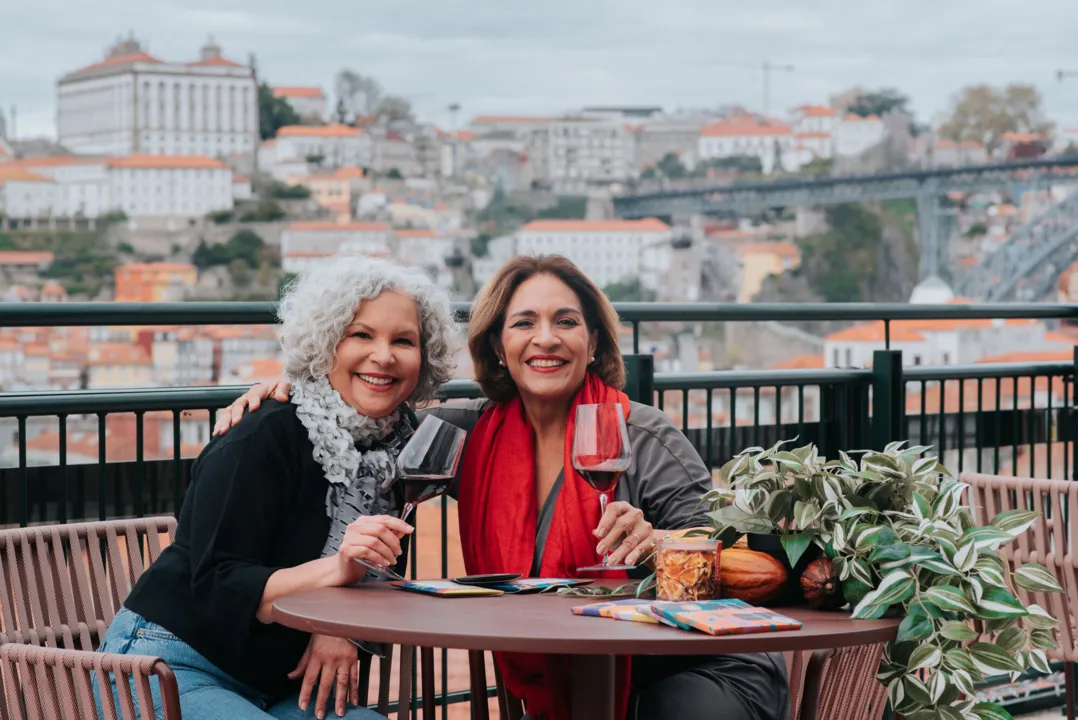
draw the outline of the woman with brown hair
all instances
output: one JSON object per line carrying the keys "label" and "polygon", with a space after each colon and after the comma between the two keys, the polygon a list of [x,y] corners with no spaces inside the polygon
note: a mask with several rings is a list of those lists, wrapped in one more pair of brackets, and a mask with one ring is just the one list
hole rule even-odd
{"label": "woman with brown hair", "polygon": [[[596,564],[609,549],[609,564],[636,563],[649,553],[657,538],[670,531],[708,524],[698,500],[711,488],[711,474],[687,439],[659,409],[629,401],[624,392],[624,368],[617,340],[618,318],[608,299],[574,264],[559,256],[512,258],[483,288],[473,303],[468,346],[485,400],[450,404],[426,410],[470,431],[457,485],[463,555],[468,573],[518,572],[535,577],[575,577],[579,566]],[[635,657],[618,664],[619,716],[646,720],[724,718],[731,720],[783,720],[790,714],[785,666],[779,654],[711,657]],[[570,460],[575,410],[580,403],[621,403],[626,416],[633,461],[601,518],[597,495],[575,471]],[[523,699],[530,718],[556,720],[568,717],[568,667],[563,658],[503,653],[496,658],[510,692]],[[287,395],[288,387],[256,386],[221,416],[215,433],[269,394]]]}

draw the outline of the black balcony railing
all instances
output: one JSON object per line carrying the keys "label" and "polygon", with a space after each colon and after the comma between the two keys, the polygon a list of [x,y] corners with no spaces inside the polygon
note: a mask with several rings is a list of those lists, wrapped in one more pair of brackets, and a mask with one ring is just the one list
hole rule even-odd
{"label": "black balcony railing", "polygon": [[[631,352],[626,353],[630,397],[664,410],[680,427],[710,467],[717,468],[741,448],[793,439],[816,443],[825,455],[903,440],[930,446],[952,471],[973,470],[1020,475],[1074,477],[1074,383],[1078,352],[1068,361],[904,368],[901,351],[891,348],[892,323],[904,320],[1040,319],[1050,324],[1078,320],[1078,305],[742,305],[625,303],[616,306],[622,321],[631,326]],[[247,389],[241,386],[0,393],[0,433],[11,432],[11,449],[0,460],[0,526],[176,513],[183,501],[191,461],[209,437],[216,413]],[[654,373],[654,358],[639,354],[642,325],[649,323],[828,321],[883,321],[884,331],[870,368]],[[242,324],[265,325],[276,322],[272,303],[72,304],[0,305],[0,326],[129,326]],[[449,573],[448,533],[450,501],[443,499],[437,513],[438,530],[417,529],[438,542],[439,567],[422,571]],[[443,400],[480,397],[479,387],[470,380],[454,380],[443,387]],[[440,704],[467,700],[466,694],[442,692]],[[411,574],[416,577],[419,539],[411,545]],[[457,316],[466,322],[469,307],[458,305]],[[442,689],[448,687],[443,654]]]}

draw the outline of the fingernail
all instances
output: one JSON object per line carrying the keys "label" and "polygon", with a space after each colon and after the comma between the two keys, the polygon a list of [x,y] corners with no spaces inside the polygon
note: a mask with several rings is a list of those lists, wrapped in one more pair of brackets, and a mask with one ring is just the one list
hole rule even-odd
{"label": "fingernail", "polygon": [[602,537],[603,534],[601,530],[597,528],[593,532],[594,536],[598,537]]}
{"label": "fingernail", "polygon": [[413,531],[414,529],[415,528],[411,525],[410,524],[406,524],[408,531]]}
{"label": "fingernail", "polygon": [[307,708],[307,704],[306,703],[301,701],[299,705],[300,710],[304,712]]}
{"label": "fingernail", "polygon": [[600,543],[596,548],[596,552],[600,554],[604,553],[604,547],[602,543]]}

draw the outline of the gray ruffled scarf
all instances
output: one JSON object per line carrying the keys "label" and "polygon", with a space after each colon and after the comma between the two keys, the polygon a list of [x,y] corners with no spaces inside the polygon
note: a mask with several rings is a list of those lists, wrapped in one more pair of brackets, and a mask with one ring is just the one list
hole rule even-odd
{"label": "gray ruffled scarf", "polygon": [[393,485],[398,476],[397,456],[418,423],[413,412],[405,406],[384,417],[375,419],[363,415],[345,403],[325,377],[317,380],[293,380],[292,402],[297,406],[297,416],[306,429],[314,448],[314,459],[322,465],[329,487],[326,498],[326,511],[331,520],[330,530],[321,557],[333,556],[339,548],[348,525],[361,516],[388,514],[396,515],[398,511]]}

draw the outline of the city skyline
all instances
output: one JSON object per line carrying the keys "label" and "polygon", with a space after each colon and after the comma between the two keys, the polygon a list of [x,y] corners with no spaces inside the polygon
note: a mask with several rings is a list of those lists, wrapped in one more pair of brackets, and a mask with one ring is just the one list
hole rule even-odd
{"label": "city skyline", "polygon": [[952,94],[973,83],[1031,82],[1040,88],[1048,116],[1062,126],[1078,124],[1078,79],[1056,82],[1056,69],[1078,69],[1078,61],[1068,64],[1067,28],[1078,22],[1078,5],[1057,0],[1043,0],[1018,12],[1004,0],[980,3],[975,11],[921,1],[862,4],[847,0],[798,2],[776,11],[684,0],[660,7],[637,0],[544,3],[542,12],[513,8],[486,0],[352,5],[343,11],[339,3],[313,0],[302,5],[266,0],[256,10],[235,1],[211,8],[166,0],[106,0],[90,9],[64,0],[0,7],[0,26],[12,30],[0,55],[0,106],[7,115],[12,105],[18,106],[17,136],[55,136],[56,80],[63,74],[99,60],[117,36],[132,31],[150,52],[167,60],[196,59],[199,48],[212,34],[229,58],[242,62],[255,53],[261,79],[275,85],[319,85],[332,97],[334,75],[345,66],[376,77],[387,92],[408,97],[422,120],[450,126],[449,103],[460,103],[459,124],[485,113],[551,114],[590,104],[655,104],[669,109],[739,104],[758,111],[763,104],[761,71],[734,63],[794,64],[796,71],[772,73],[770,110],[777,115],[800,103],[825,101],[828,95],[858,84],[868,88],[895,87],[909,96],[918,119],[931,122],[947,109]]}

